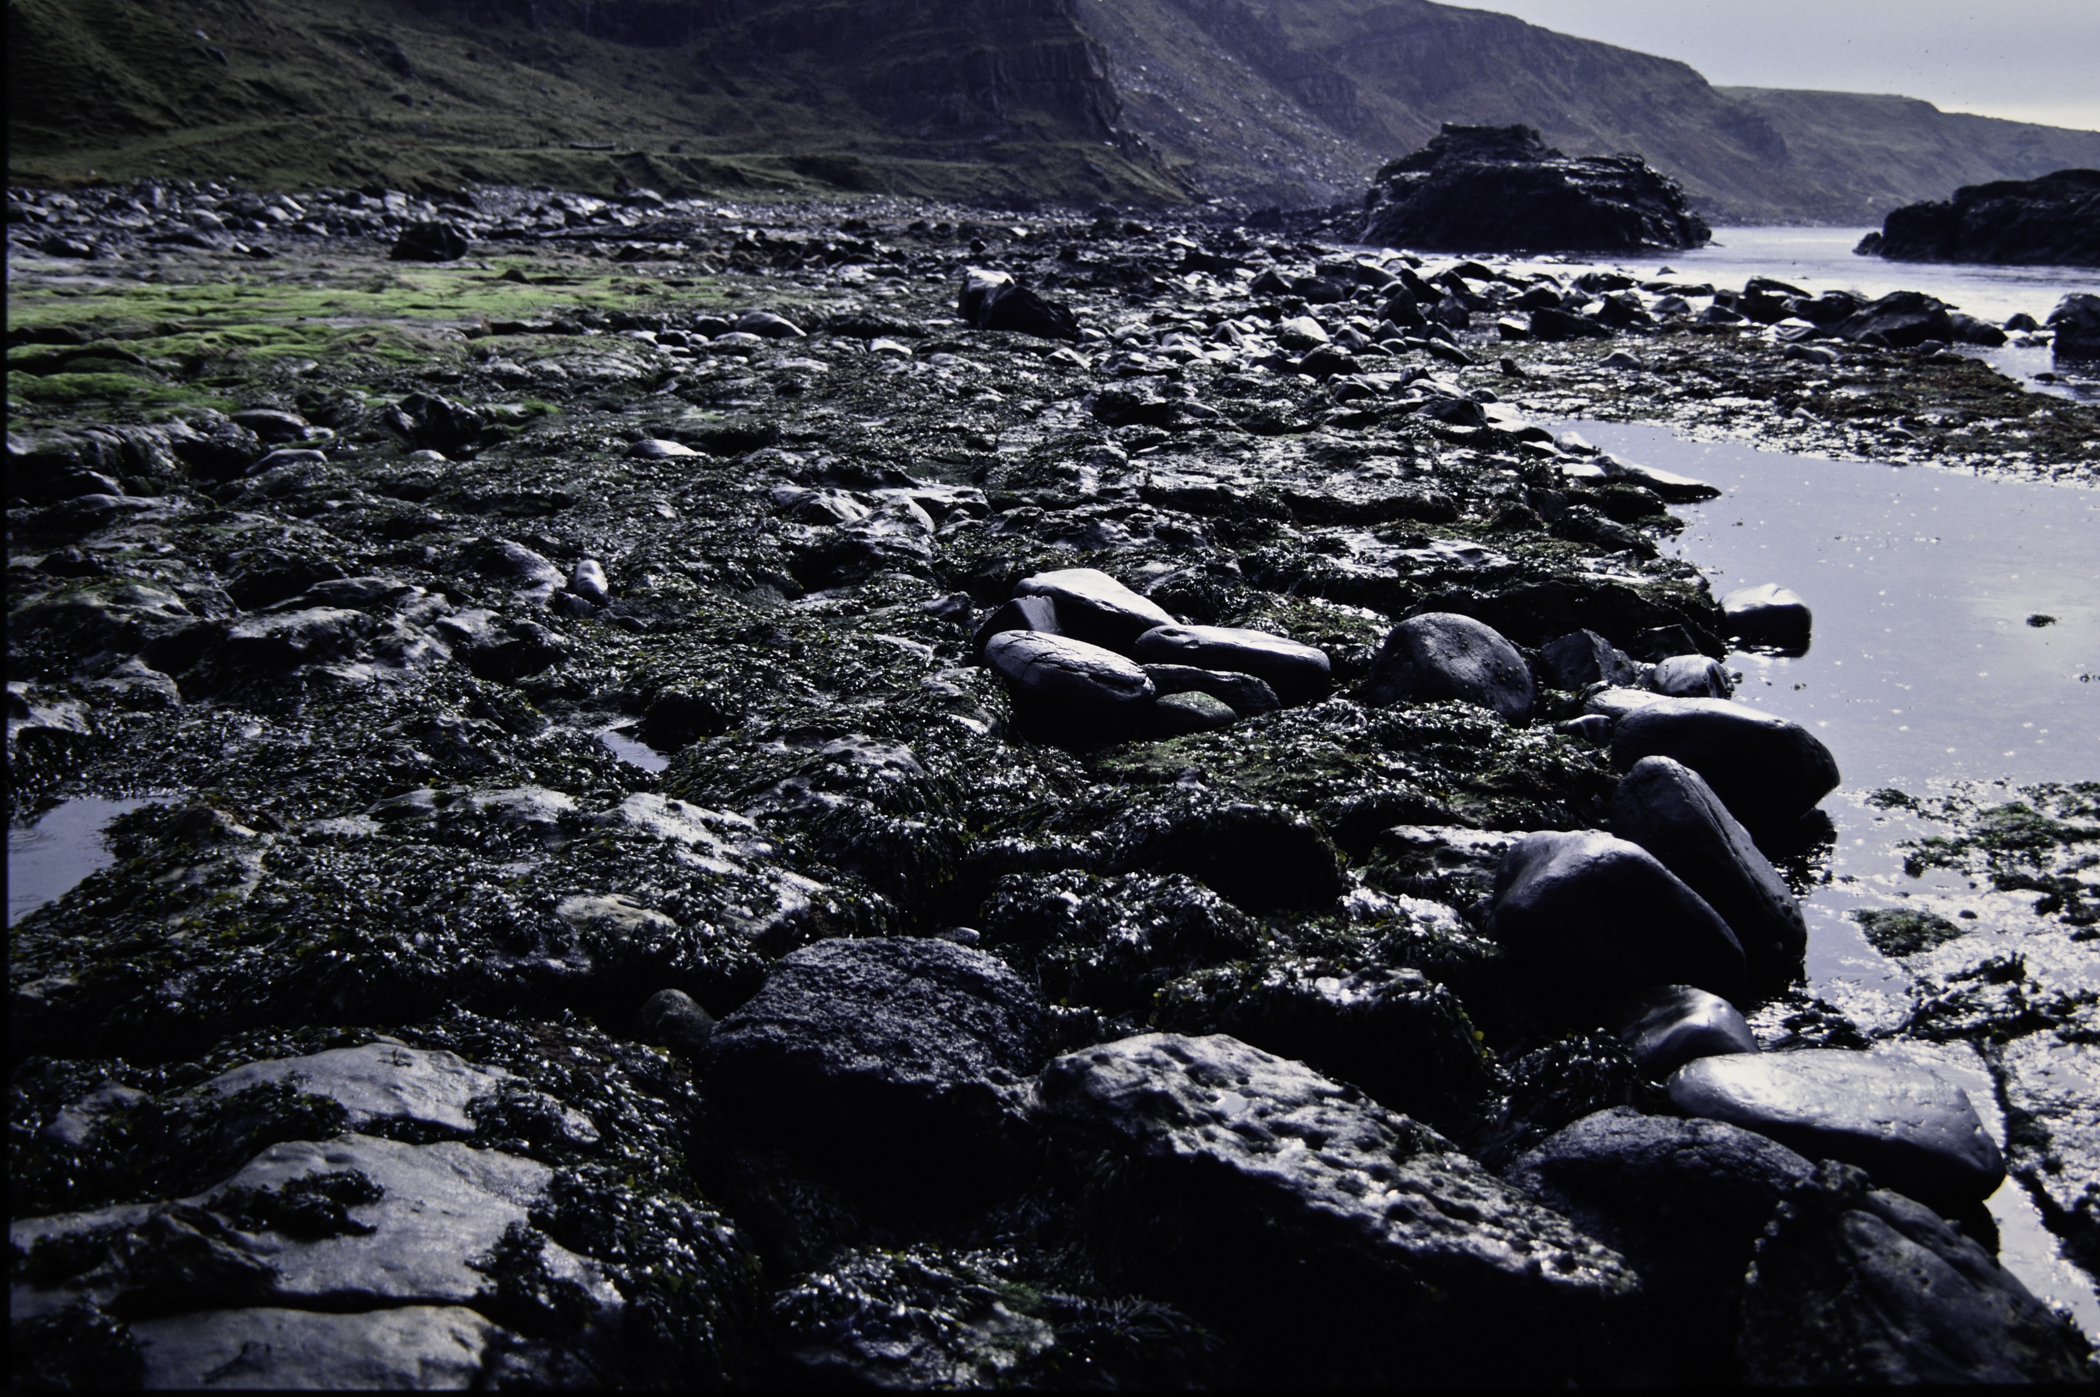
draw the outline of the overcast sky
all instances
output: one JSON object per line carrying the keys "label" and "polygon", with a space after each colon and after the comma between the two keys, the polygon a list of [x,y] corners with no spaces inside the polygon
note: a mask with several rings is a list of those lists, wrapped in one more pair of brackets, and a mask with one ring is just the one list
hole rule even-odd
{"label": "overcast sky", "polygon": [[1500,11],[1558,31],[1686,61],[1716,85],[1794,87],[1908,95],[1930,101],[1940,108],[2083,129],[2100,129],[2100,0],[1754,0],[1467,0],[1464,7]]}

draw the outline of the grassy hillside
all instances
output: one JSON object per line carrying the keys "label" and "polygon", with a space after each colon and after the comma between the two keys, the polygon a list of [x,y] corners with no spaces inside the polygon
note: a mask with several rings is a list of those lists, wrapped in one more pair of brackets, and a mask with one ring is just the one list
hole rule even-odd
{"label": "grassy hillside", "polygon": [[1636,150],[1679,179],[1713,220],[1875,223],[1890,206],[1946,195],[1956,184],[2100,163],[2100,135],[1948,114],[1906,98],[1713,87],[1686,64],[1544,30],[1508,16],[1415,0],[376,0],[204,0],[178,8],[127,0],[9,0],[10,175],[34,183],[148,175],[229,176],[280,186],[371,182],[439,189],[475,182],[738,194],[873,190],[1005,203],[1181,202],[1213,196],[1250,206],[1354,200],[1377,163],[1419,146],[1445,121],[1531,124],[1573,155]]}
{"label": "grassy hillside", "polygon": [[443,187],[478,181],[560,185],[602,192],[639,184],[670,192],[853,189],[1007,200],[1179,199],[1183,193],[1118,126],[1104,56],[1071,19],[1069,0],[955,4],[934,0],[792,0],[745,6],[678,0],[439,4],[305,0],[207,0],[177,9],[122,0],[9,0],[10,177],[44,182],[105,177],[237,175],[263,184],[382,182]]}

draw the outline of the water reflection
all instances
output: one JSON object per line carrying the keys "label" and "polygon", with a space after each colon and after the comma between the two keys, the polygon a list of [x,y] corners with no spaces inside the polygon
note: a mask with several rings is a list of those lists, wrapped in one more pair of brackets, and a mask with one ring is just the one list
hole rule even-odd
{"label": "water reflection", "polygon": [[31,912],[64,894],[94,872],[115,862],[103,841],[102,830],[118,816],[148,804],[144,799],[105,799],[89,797],[63,801],[29,825],[9,828],[7,850],[8,924],[11,928]]}

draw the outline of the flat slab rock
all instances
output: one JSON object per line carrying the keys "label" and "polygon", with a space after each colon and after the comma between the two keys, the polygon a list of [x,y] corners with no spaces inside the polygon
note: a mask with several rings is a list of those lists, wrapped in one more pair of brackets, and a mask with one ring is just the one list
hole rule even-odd
{"label": "flat slab rock", "polygon": [[[477,1127],[466,1107],[475,1099],[494,1095],[511,1076],[504,1068],[471,1065],[450,1052],[413,1049],[397,1043],[377,1042],[360,1047],[333,1049],[309,1056],[261,1061],[241,1065],[206,1083],[203,1089],[228,1096],[265,1083],[292,1082],[303,1092],[331,1097],[346,1109],[352,1131],[378,1121],[408,1121],[469,1137]],[[581,1143],[597,1139],[596,1127],[578,1112],[560,1107],[566,1132]]]}
{"label": "flat slab rock", "polygon": [[[1385,1316],[1381,1345],[1404,1333],[1418,1372],[1439,1372],[1465,1348],[1477,1382],[1524,1368],[1529,1358],[1505,1352],[1510,1368],[1468,1342],[1485,1328],[1504,1330],[1514,1312],[1531,1326],[1525,1349],[1559,1329],[1570,1339],[1607,1304],[1633,1294],[1640,1283],[1622,1258],[1496,1177],[1434,1132],[1309,1069],[1224,1035],[1146,1034],[1056,1058],[1039,1079],[1041,1109],[1055,1135],[1132,1160],[1144,1194],[1130,1203],[1152,1221],[1149,1236],[1130,1242],[1194,1284],[1219,1287],[1229,1307],[1322,1323],[1322,1306],[1370,1304]],[[1272,1266],[1279,1245],[1295,1261]]]}
{"label": "flat slab rock", "polygon": [[[485,1292],[491,1282],[468,1262],[487,1254],[513,1222],[525,1223],[529,1209],[544,1197],[551,1174],[545,1166],[495,1150],[475,1150],[451,1141],[420,1146],[351,1133],[328,1141],[293,1141],[272,1146],[220,1186],[182,1202],[210,1210],[230,1188],[280,1193],[286,1185],[319,1174],[361,1173],[382,1191],[374,1202],[349,1206],[347,1217],[365,1232],[303,1240],[265,1229],[241,1247],[271,1273],[257,1300],[339,1310],[357,1310],[404,1304],[465,1304]],[[43,1237],[145,1225],[154,1209],[138,1205],[19,1221],[10,1226],[11,1241],[26,1251]],[[592,1264],[550,1242],[543,1256],[551,1273],[573,1279],[607,1303],[618,1303]],[[10,1305],[17,1316],[56,1309],[74,1298],[70,1287],[53,1292],[17,1285]],[[111,1293],[103,1295],[89,1277],[88,1296],[104,1303],[119,1301],[123,1281],[113,1280]]]}
{"label": "flat slab rock", "polygon": [[459,1306],[409,1306],[366,1313],[336,1314],[284,1308],[242,1308],[135,1322],[129,1329],[140,1350],[144,1389],[276,1390],[317,1389],[463,1390],[480,1385],[491,1343],[506,1332],[471,1309]]}
{"label": "flat slab rock", "polygon": [[1922,1067],[1840,1049],[1813,1049],[1782,1053],[1704,1057],[1673,1073],[1667,1088],[1673,1104],[1690,1115],[1726,1121],[1771,1137],[1811,1159],[1834,1159],[1867,1170],[1880,1185],[1930,1204],[1961,1205],[1985,1200],[2005,1178],[2004,1158],[1965,1091]]}

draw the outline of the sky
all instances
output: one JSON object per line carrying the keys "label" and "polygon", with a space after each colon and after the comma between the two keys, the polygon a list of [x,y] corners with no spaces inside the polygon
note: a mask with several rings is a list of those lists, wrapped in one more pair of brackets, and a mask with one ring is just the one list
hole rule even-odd
{"label": "sky", "polygon": [[1504,12],[1553,30],[1685,61],[1716,85],[1785,87],[1900,94],[1930,101],[1941,109],[2100,131],[2100,0],[1765,0],[1458,0],[1466,7]]}

